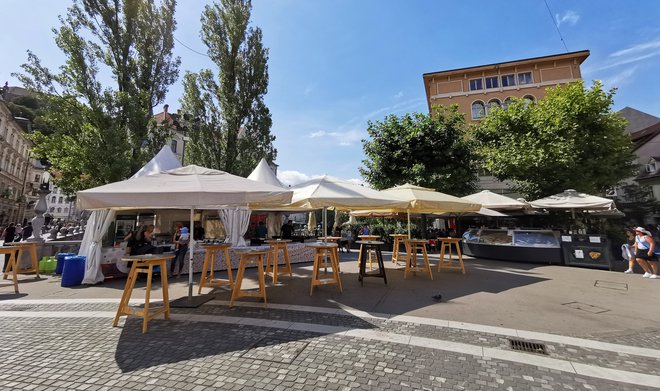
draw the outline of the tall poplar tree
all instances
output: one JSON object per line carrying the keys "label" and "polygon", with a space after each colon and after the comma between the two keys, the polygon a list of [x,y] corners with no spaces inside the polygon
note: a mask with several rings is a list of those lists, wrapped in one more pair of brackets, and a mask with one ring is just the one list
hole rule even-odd
{"label": "tall poplar tree", "polygon": [[270,132],[272,122],[270,112],[263,101],[268,85],[268,49],[263,46],[261,28],[249,26],[252,6],[250,0],[222,0],[218,3],[205,7],[202,17],[202,40],[208,48],[208,55],[217,66],[217,78],[211,70],[206,69],[196,73],[187,73],[184,78],[184,94],[181,100],[184,122],[189,131],[190,142],[187,146],[186,161],[244,176],[248,175],[263,156],[269,161],[275,160],[276,151],[272,143],[275,138]]}
{"label": "tall poplar tree", "polygon": [[[43,66],[35,53],[28,52],[28,62],[22,66],[24,73],[17,76],[26,87],[40,94],[46,103],[41,123],[48,132],[34,132],[35,154],[49,160],[56,180],[66,193],[71,194],[78,190],[123,179],[135,172],[164,145],[171,132],[153,122],[153,108],[163,102],[169,86],[177,79],[180,59],[173,57],[173,32],[176,26],[174,16],[176,0],[161,0],[157,6],[154,0],[75,0],[65,17],[60,17],[61,27],[53,29],[56,44],[68,58],[56,73]],[[107,78],[111,80],[108,84],[101,81]]]}

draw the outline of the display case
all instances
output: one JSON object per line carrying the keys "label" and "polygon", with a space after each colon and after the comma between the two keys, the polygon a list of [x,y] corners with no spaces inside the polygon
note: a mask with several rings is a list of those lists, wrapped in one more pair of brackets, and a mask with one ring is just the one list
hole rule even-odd
{"label": "display case", "polygon": [[559,233],[549,230],[491,229],[470,229],[463,234],[463,252],[467,255],[476,257],[525,262],[551,264],[562,264],[562,254]]}
{"label": "display case", "polygon": [[615,260],[611,250],[611,245],[609,240],[606,236],[597,234],[589,235],[561,235],[561,244],[565,265],[587,267],[611,270],[615,270]]}

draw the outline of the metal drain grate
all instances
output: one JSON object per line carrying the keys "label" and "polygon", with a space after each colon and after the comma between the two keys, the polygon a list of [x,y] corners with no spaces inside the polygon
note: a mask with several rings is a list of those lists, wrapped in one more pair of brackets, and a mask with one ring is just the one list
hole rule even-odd
{"label": "metal drain grate", "polygon": [[518,339],[508,339],[511,349],[521,351],[541,354],[548,355],[547,350],[545,344],[531,342]]}

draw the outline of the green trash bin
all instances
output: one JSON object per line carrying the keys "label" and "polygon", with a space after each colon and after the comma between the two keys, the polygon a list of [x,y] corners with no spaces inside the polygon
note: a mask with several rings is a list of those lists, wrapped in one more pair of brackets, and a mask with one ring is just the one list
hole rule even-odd
{"label": "green trash bin", "polygon": [[55,257],[51,256],[47,256],[42,258],[39,263],[39,272],[43,274],[54,274],[56,269],[57,261]]}

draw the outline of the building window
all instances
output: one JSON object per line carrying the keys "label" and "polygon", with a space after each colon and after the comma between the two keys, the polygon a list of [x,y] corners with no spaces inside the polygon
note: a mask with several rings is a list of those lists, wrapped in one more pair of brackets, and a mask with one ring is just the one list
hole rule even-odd
{"label": "building window", "polygon": [[485,107],[483,102],[479,101],[475,101],[472,105],[472,118],[475,119],[480,119],[484,117],[485,115]]}
{"label": "building window", "polygon": [[62,209],[63,208],[59,207],[57,209],[57,213],[61,213]]}
{"label": "building window", "polygon": [[493,99],[489,101],[487,105],[487,112],[490,113],[492,109],[499,108],[501,107],[501,104],[499,100],[497,99]]}
{"label": "building window", "polygon": [[171,143],[171,148],[172,152],[176,154],[177,152],[177,142],[176,140],[172,140]]}
{"label": "building window", "polygon": [[51,213],[55,211],[55,207],[50,207],[50,211]]}
{"label": "building window", "polygon": [[61,204],[63,201],[63,197],[60,196],[58,202],[59,203]]}
{"label": "building window", "polygon": [[470,81],[470,91],[481,90],[483,89],[483,80],[481,79],[473,79],[471,80]]}
{"label": "building window", "polygon": [[532,74],[531,72],[525,72],[523,73],[519,73],[518,76],[518,84],[521,85],[529,84],[533,83]]}
{"label": "building window", "polygon": [[499,86],[499,81],[497,76],[493,77],[488,77],[485,79],[486,83],[486,89],[491,89],[500,87]]}
{"label": "building window", "polygon": [[68,213],[69,211],[69,209],[68,208],[64,208],[64,213]]}
{"label": "building window", "polygon": [[505,75],[501,76],[502,82],[502,86],[505,87],[514,86],[516,85],[515,76],[516,75],[513,74],[509,75]]}
{"label": "building window", "polygon": [[514,102],[513,101],[511,97],[507,98],[506,98],[502,104],[502,108],[505,110],[509,108],[507,107]]}
{"label": "building window", "polygon": [[530,95],[525,95],[523,98],[523,99],[525,106],[526,107],[527,107],[532,103],[536,100],[535,99],[534,96]]}
{"label": "building window", "polygon": [[39,183],[40,181],[40,175],[35,175],[35,177],[34,182]]}
{"label": "building window", "polygon": [[56,198],[54,195],[51,199],[51,203],[56,203]]}

